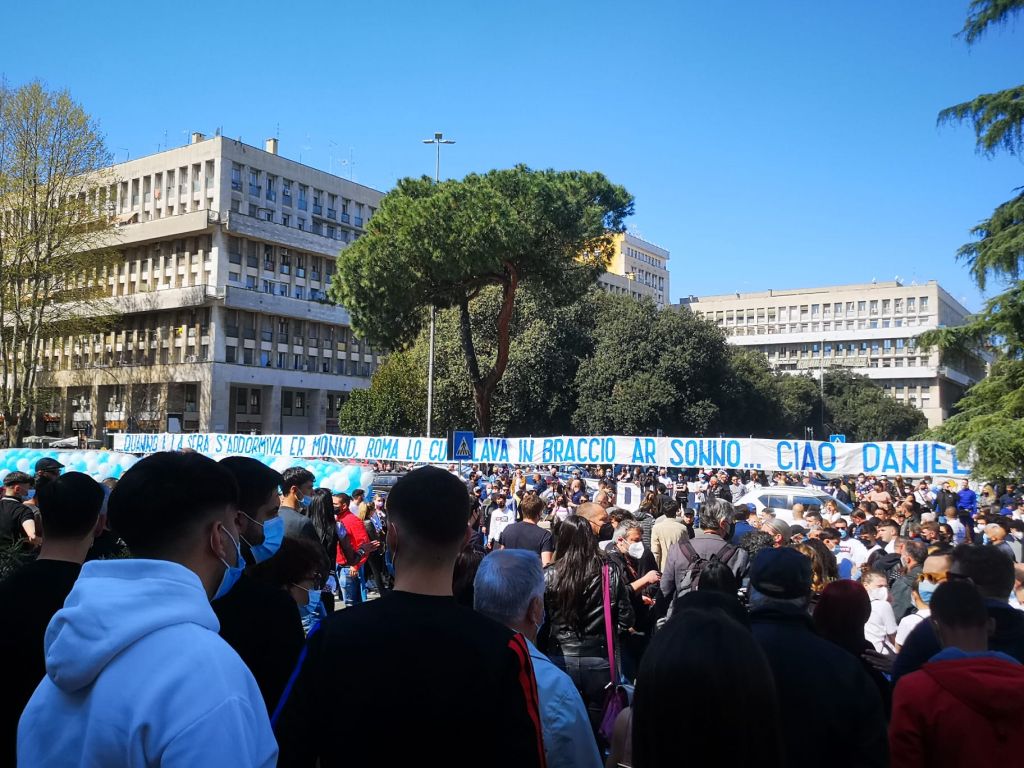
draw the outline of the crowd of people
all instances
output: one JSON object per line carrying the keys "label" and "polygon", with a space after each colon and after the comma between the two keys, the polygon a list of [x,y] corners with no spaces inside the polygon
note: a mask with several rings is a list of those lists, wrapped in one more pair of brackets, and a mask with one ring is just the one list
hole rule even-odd
{"label": "crowd of people", "polygon": [[[403,474],[386,497],[321,489],[304,467],[279,472],[250,457],[215,460],[187,451],[148,455],[115,481],[98,482],[47,457],[29,473],[8,473],[0,506],[0,544],[27,560],[0,580],[0,609],[9,617],[0,639],[9,660],[0,761],[25,765],[234,766],[392,764],[660,767],[703,759],[717,764],[893,766],[1016,765],[1024,749],[1024,566],[1024,503],[1014,485],[982,487],[880,476],[839,478],[694,470],[672,476],[665,468],[418,467]],[[816,487],[823,504],[780,509],[739,502],[760,487]],[[636,510],[616,506],[623,482],[643,491]]]}

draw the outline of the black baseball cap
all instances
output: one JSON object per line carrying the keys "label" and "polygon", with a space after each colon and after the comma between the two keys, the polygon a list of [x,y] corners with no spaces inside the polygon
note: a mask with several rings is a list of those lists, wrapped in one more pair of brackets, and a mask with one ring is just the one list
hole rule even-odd
{"label": "black baseball cap", "polygon": [[59,470],[64,468],[64,465],[59,462],[55,459],[50,457],[44,457],[37,461],[35,465],[35,473]]}
{"label": "black baseball cap", "polygon": [[812,578],[811,560],[795,549],[785,547],[760,550],[755,558],[751,572],[751,585],[765,596],[782,599],[789,599],[809,596],[811,590]]}

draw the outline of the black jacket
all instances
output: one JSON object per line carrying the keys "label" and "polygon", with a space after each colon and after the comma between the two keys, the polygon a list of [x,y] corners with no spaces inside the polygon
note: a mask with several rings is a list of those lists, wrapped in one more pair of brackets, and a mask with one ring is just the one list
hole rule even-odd
{"label": "black jacket", "polygon": [[211,605],[220,622],[220,635],[236,652],[252,673],[262,693],[269,714],[273,712],[295,666],[305,639],[298,607],[288,592],[260,583],[243,573],[236,584],[225,596],[213,601]]}
{"label": "black jacket", "polygon": [[[554,587],[558,582],[557,564],[552,564],[545,569],[545,608],[547,616],[545,627],[545,653],[572,656],[607,657],[602,590],[602,570],[598,567],[588,580],[585,587],[581,627],[571,627],[555,599]],[[634,624],[635,618],[631,601],[631,589],[618,567],[602,556],[602,562],[609,562],[610,602],[614,631],[619,635],[625,634]]]}
{"label": "black jacket", "polygon": [[[815,707],[814,726],[809,728],[789,727],[782,729],[786,752],[785,765],[795,768],[806,766],[820,767],[825,759],[830,768],[884,766],[888,764],[887,733],[880,693],[854,655],[816,634],[807,612],[795,606],[781,605],[777,607],[755,607],[750,613],[752,633],[764,652],[774,675],[782,717]],[[857,738],[844,740],[840,748],[836,735],[848,732],[851,723],[856,723]]]}

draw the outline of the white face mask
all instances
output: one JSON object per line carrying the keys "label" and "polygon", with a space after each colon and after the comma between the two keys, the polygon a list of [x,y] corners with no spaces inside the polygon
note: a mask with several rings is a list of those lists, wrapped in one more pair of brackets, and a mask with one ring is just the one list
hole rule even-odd
{"label": "white face mask", "polygon": [[868,590],[868,594],[871,600],[884,601],[888,600],[888,591],[887,587],[881,586]]}
{"label": "white face mask", "polygon": [[628,550],[629,555],[635,559],[640,559],[644,552],[644,546],[642,542],[634,542],[629,545]]}

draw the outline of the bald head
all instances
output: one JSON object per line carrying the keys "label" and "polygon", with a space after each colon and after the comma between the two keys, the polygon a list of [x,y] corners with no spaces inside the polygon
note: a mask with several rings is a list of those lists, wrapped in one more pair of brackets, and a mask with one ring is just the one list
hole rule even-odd
{"label": "bald head", "polygon": [[599,534],[602,527],[611,521],[609,515],[606,509],[600,505],[592,502],[586,502],[577,507],[576,514],[588,520],[595,534]]}

